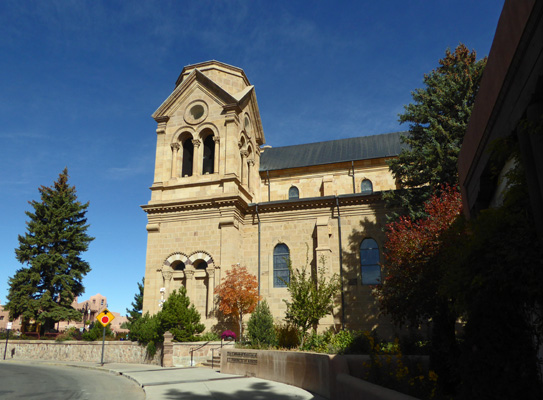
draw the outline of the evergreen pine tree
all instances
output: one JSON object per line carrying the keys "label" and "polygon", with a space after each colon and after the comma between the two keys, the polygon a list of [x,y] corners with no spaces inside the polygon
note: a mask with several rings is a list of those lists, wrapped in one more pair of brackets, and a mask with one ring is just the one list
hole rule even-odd
{"label": "evergreen pine tree", "polygon": [[410,123],[409,134],[402,137],[402,141],[410,146],[404,149],[397,158],[389,161],[389,168],[403,189],[384,194],[388,207],[399,207],[407,212],[411,218],[418,218],[425,215],[424,204],[444,183],[454,187],[458,182],[458,170],[457,165],[459,153],[486,62],[486,58],[476,62],[476,51],[469,51],[465,45],[461,44],[452,53],[448,48],[445,57],[439,61],[440,67],[425,75],[423,80],[425,88],[415,90],[412,94],[414,102],[405,107],[405,112],[399,115],[400,123]]}
{"label": "evergreen pine tree", "polygon": [[81,313],[71,306],[75,297],[80,295],[85,291],[81,280],[90,270],[89,264],[81,258],[81,253],[85,252],[93,238],[86,233],[88,226],[85,216],[89,203],[83,204],[77,200],[75,187],[68,185],[68,172],[66,167],[51,187],[40,186],[41,201],[29,201],[35,212],[25,212],[30,219],[27,223],[27,231],[24,236],[18,235],[19,246],[15,251],[17,260],[25,266],[16,271],[15,275],[9,279],[9,292],[6,306],[12,319],[22,316],[24,320],[32,320],[42,324],[42,332],[54,328],[54,323],[64,320],[81,320]]}
{"label": "evergreen pine tree", "polygon": [[253,345],[260,347],[264,345],[268,346],[276,344],[276,336],[274,326],[274,320],[266,300],[264,300],[257,305],[248,322],[247,328],[249,337]]}
{"label": "evergreen pine tree", "polygon": [[138,319],[142,317],[143,298],[144,290],[144,284],[145,278],[142,278],[141,284],[138,281],[138,292],[134,296],[134,301],[131,303],[132,309],[126,309],[127,313],[128,313],[127,318],[130,323],[132,323]]}
{"label": "evergreen pine tree", "polygon": [[178,291],[174,290],[163,305],[162,309],[157,316],[160,328],[160,337],[167,331],[170,331],[173,335],[175,341],[190,341],[195,339],[194,335],[203,332],[206,327],[200,321],[200,315],[186,294],[186,288],[182,285]]}

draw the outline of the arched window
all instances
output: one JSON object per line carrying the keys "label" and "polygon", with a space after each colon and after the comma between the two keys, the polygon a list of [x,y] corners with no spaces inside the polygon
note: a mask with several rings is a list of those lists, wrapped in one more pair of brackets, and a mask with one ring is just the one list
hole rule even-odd
{"label": "arched window", "polygon": [[215,143],[213,139],[213,135],[209,134],[205,139],[203,143],[204,147],[203,155],[203,159],[202,174],[213,174],[214,172],[215,145]]}
{"label": "arched window", "polygon": [[297,187],[295,186],[291,186],[289,190],[289,199],[298,199],[299,197],[299,191]]}
{"label": "arched window", "polygon": [[361,267],[362,285],[372,285],[381,283],[381,273],[379,248],[377,243],[373,238],[368,238],[363,240],[360,246],[360,257]]}
{"label": "arched window", "polygon": [[207,262],[203,260],[199,260],[195,262],[194,267],[197,270],[205,270],[208,266]]}
{"label": "arched window", "polygon": [[185,268],[185,264],[181,261],[180,261],[173,264],[170,266],[176,271],[183,271]]}
{"label": "arched window", "polygon": [[182,167],[182,177],[192,176],[193,172],[193,162],[194,146],[191,138],[187,138],[183,143]]}
{"label": "arched window", "polygon": [[373,193],[373,187],[372,182],[368,179],[364,179],[361,184],[361,193],[365,195],[368,195]]}
{"label": "arched window", "polygon": [[274,247],[273,258],[274,283],[274,287],[286,287],[289,282],[290,276],[288,265],[289,255],[289,249],[287,245],[280,243]]}

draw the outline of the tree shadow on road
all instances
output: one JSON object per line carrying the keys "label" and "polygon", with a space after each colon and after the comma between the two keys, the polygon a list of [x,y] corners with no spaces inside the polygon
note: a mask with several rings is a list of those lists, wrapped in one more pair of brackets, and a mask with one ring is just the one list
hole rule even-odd
{"label": "tree shadow on road", "polygon": [[[185,390],[174,388],[170,389],[163,394],[164,399],[181,400],[187,399],[196,400],[243,400],[247,399],[256,400],[292,400],[301,398],[299,393],[277,393],[278,389],[274,390],[274,385],[268,382],[262,381],[252,383],[241,388],[235,391],[229,390],[225,391],[220,389],[211,388],[206,384],[205,386],[209,393],[202,394],[200,389],[193,391],[188,388]],[[308,393],[307,400],[317,400],[324,399],[323,397],[314,395]],[[235,382],[230,383],[233,387],[237,386]],[[299,388],[291,387],[294,389],[299,390]],[[245,379],[241,377],[239,379]]]}

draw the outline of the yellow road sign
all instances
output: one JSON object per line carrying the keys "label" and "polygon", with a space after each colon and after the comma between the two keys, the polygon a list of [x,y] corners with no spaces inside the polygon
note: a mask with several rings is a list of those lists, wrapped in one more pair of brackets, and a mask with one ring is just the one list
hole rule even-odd
{"label": "yellow road sign", "polygon": [[113,314],[109,311],[106,309],[105,309],[95,318],[105,327],[115,318]]}

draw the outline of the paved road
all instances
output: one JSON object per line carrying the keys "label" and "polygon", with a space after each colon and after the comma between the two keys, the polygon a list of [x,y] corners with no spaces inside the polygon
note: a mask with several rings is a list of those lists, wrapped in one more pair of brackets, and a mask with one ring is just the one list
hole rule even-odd
{"label": "paved road", "polygon": [[4,400],[21,399],[62,400],[68,399],[95,400],[113,399],[124,400],[145,400],[145,394],[142,388],[136,383],[124,377],[110,373],[86,368],[76,368],[68,366],[38,365],[25,362],[20,363],[12,362],[0,363],[0,399]]}
{"label": "paved road", "polygon": [[167,368],[144,364],[107,363],[102,366],[96,363],[71,361],[37,360],[10,360],[0,362],[0,399],[37,399],[53,400],[77,399],[101,400],[108,399],[123,400],[127,399],[141,400],[145,390],[146,400],[325,400],[324,398],[297,387],[256,378],[221,373],[207,368],[183,368],[179,367]]}

